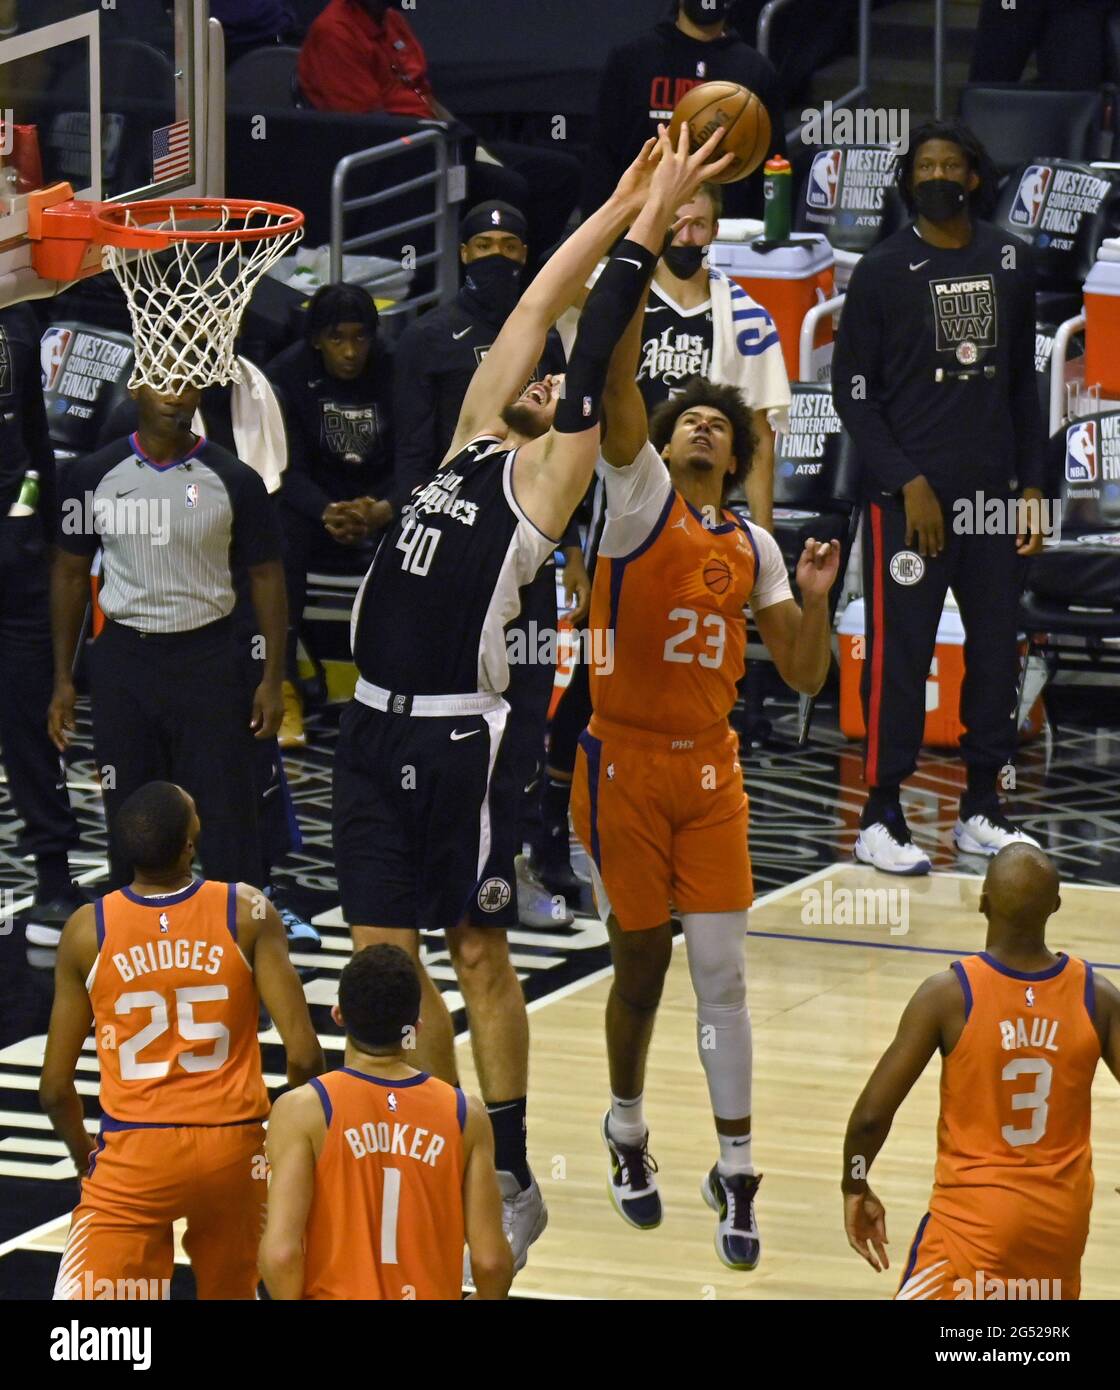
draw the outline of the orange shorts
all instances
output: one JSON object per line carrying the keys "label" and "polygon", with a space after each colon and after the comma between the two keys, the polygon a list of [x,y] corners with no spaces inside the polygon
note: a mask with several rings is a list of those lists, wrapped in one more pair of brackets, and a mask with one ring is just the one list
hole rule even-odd
{"label": "orange shorts", "polygon": [[744,911],[754,899],[747,840],[749,810],[740,769],[738,738],[725,721],[697,735],[679,737],[620,726],[593,716],[588,728],[580,737],[571,795],[573,825],[594,866],[596,896],[601,917],[613,914],[623,931],[649,930],[668,921],[672,907],[682,914]]}
{"label": "orange shorts", "polygon": [[[74,1212],[55,1287],[54,1299],[162,1297],[161,1281],[170,1280],[173,1269],[172,1222],[183,1217],[188,1222],[183,1244],[194,1272],[198,1299],[254,1299],[258,1280],[257,1257],[268,1196],[262,1123],[237,1125],[113,1129],[102,1132],[89,1175],[82,1180],[81,1199]],[[145,1294],[137,1291],[136,1281],[144,1281]]]}
{"label": "orange shorts", "polygon": [[994,1250],[1002,1244],[1000,1234],[985,1227],[976,1227],[976,1235],[990,1246],[988,1253],[928,1212],[919,1224],[895,1298],[904,1301],[1016,1300],[1077,1300],[1080,1294],[1080,1255],[1084,1242],[1075,1250],[1059,1240],[1052,1251],[1023,1249],[1011,1258]]}

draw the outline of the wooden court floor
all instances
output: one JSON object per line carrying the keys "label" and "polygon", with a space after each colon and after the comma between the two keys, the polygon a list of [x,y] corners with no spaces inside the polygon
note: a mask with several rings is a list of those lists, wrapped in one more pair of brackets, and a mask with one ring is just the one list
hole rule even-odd
{"label": "wooden court floor", "polygon": [[[908,931],[892,935],[889,926],[816,926],[804,894],[836,890],[884,886],[884,877],[857,865],[837,865],[767,897],[751,912],[747,970],[754,1043],[754,1160],[763,1180],[757,1208],[763,1240],[763,1260],[752,1274],[734,1274],[719,1263],[713,1247],[714,1215],[700,1202],[699,1182],[717,1156],[705,1086],[695,1047],[693,998],[682,943],[675,952],[651,1051],[645,1101],[666,1215],[660,1229],[639,1233],[618,1218],[606,1194],[607,1162],[597,1129],[609,1098],[602,1032],[609,979],[599,979],[556,1001],[543,1001],[531,1014],[530,1155],[550,1209],[550,1222],[513,1289],[525,1295],[611,1299],[866,1299],[892,1296],[917,1223],[926,1210],[934,1166],[939,1064],[935,1057],[905,1103],[871,1174],[872,1186],[886,1206],[891,1272],[877,1275],[846,1245],[839,1188],[843,1135],[850,1110],[916,985],[954,958],[983,948],[985,920],[978,914],[979,878],[940,874],[908,885]],[[1101,1064],[1094,1089],[1093,1139],[1096,1194],[1082,1277],[1085,1298],[1120,1298],[1120,1085]],[[1120,891],[1067,887],[1047,944],[1113,967],[1111,977],[1120,985]]]}
{"label": "wooden court floor", "polygon": [[[877,1276],[848,1247],[843,1231],[839,1187],[843,1132],[852,1106],[916,985],[956,957],[983,949],[984,922],[977,909],[980,878],[942,873],[916,882],[890,881],[862,867],[843,863],[760,899],[749,918],[748,977],[754,1041],[754,1160],[764,1177],[757,1208],[763,1240],[763,1259],[753,1274],[732,1274],[713,1252],[714,1217],[699,1198],[700,1180],[718,1156],[703,1077],[695,1049],[693,998],[682,943],[674,953],[650,1057],[645,1104],[665,1209],[663,1225],[653,1232],[637,1232],[620,1220],[607,1197],[607,1163],[598,1128],[609,1097],[602,1031],[608,972],[531,1006],[530,1157],[549,1206],[550,1221],[512,1292],[529,1297],[615,1299],[870,1299],[891,1297],[918,1221],[926,1210],[934,1166],[939,1064],[934,1058],[898,1115],[870,1180],[886,1207],[891,1271]],[[1120,1299],[1120,1087],[1102,1063],[1094,1087],[1093,1141],[1096,1194],[1083,1272],[1083,1298]],[[1103,966],[1120,985],[1120,890],[1067,886],[1047,942]],[[833,921],[839,916],[840,889],[906,888],[909,898],[894,900],[895,933],[888,925],[820,925],[815,909],[831,900]],[[21,1248],[61,1251],[68,1227],[65,1217],[20,1242]],[[464,1087],[475,1088],[467,1040],[459,1043]]]}

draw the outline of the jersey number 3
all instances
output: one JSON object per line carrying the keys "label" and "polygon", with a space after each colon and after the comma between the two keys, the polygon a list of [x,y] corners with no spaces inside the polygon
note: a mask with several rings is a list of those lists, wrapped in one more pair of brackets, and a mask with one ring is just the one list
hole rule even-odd
{"label": "jersey number 3", "polygon": [[1002,1138],[1010,1145],[1016,1147],[1039,1142],[1045,1135],[1048,1116],[1048,1100],[1051,1088],[1053,1072],[1050,1062],[1042,1058],[1018,1058],[1005,1065],[1000,1078],[1005,1081],[1012,1081],[1023,1075],[1035,1075],[1037,1079],[1035,1086],[1031,1091],[1013,1094],[1011,1101],[1012,1110],[1027,1110],[1033,1112],[1030,1125],[1025,1128],[1018,1128],[1008,1125],[1001,1127]]}
{"label": "jersey number 3", "polygon": [[[228,1000],[228,988],[225,984],[180,988],[175,991],[176,1024],[180,1037],[188,1041],[210,1041],[214,1043],[213,1051],[201,1055],[195,1052],[181,1052],[177,1058],[177,1065],[191,1073],[215,1071],[228,1059],[230,1041],[228,1028],[222,1023],[196,1023],[193,1014],[194,1003]],[[120,1078],[126,1081],[152,1080],[166,1077],[171,1069],[171,1060],[140,1062],[138,1054],[169,1029],[168,1001],[157,991],[137,991],[123,994],[116,1001],[115,1012],[120,1017],[138,1008],[151,1009],[151,1021],[119,1046]]]}
{"label": "jersey number 3", "polygon": [[700,622],[699,614],[693,609],[677,608],[668,613],[669,622],[684,622],[684,627],[667,638],[664,644],[663,660],[675,663],[690,663],[697,660],[701,666],[718,669],[722,665],[726,641],[726,623],[722,615],[711,613],[705,615],[702,625],[706,635],[704,650],[697,653],[680,650],[681,645],[689,641],[696,635]]}

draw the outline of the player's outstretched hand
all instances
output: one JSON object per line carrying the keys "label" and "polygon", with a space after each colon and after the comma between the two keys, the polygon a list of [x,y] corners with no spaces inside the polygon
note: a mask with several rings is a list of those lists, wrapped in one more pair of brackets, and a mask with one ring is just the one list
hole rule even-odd
{"label": "player's outstretched hand", "polygon": [[818,542],[810,536],[806,543],[796,569],[796,582],[803,596],[820,597],[827,595],[837,577],[840,557],[840,545],[838,541]]}
{"label": "player's outstretched hand", "polygon": [[639,207],[644,202],[660,155],[660,150],[657,138],[651,137],[644,144],[641,150],[629,167],[624,171],[616,187],[616,196]]}
{"label": "player's outstretched hand", "polygon": [[845,1230],[850,1246],[865,1259],[877,1273],[889,1269],[889,1261],[886,1251],[887,1238],[885,1226],[885,1208],[869,1187],[861,1193],[844,1193],[844,1218]]}
{"label": "player's outstretched hand", "polygon": [[650,183],[650,196],[656,198],[675,216],[678,208],[689,201],[701,183],[713,179],[733,161],[735,155],[728,153],[714,160],[714,153],[723,136],[723,128],[719,128],[693,153],[689,154],[689,127],[683,122],[674,148],[667,129],[663,124],[658,126],[657,154],[658,160]]}

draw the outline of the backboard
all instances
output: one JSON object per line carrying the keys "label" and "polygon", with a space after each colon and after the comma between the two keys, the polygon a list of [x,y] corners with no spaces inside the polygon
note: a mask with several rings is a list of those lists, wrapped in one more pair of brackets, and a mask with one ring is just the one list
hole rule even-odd
{"label": "backboard", "polygon": [[128,201],[159,196],[219,195],[224,192],[224,70],[220,26],[209,23],[207,0],[0,0],[0,305],[56,294],[63,285],[40,280],[33,271],[27,233],[27,205],[29,193],[65,180],[79,199]]}

